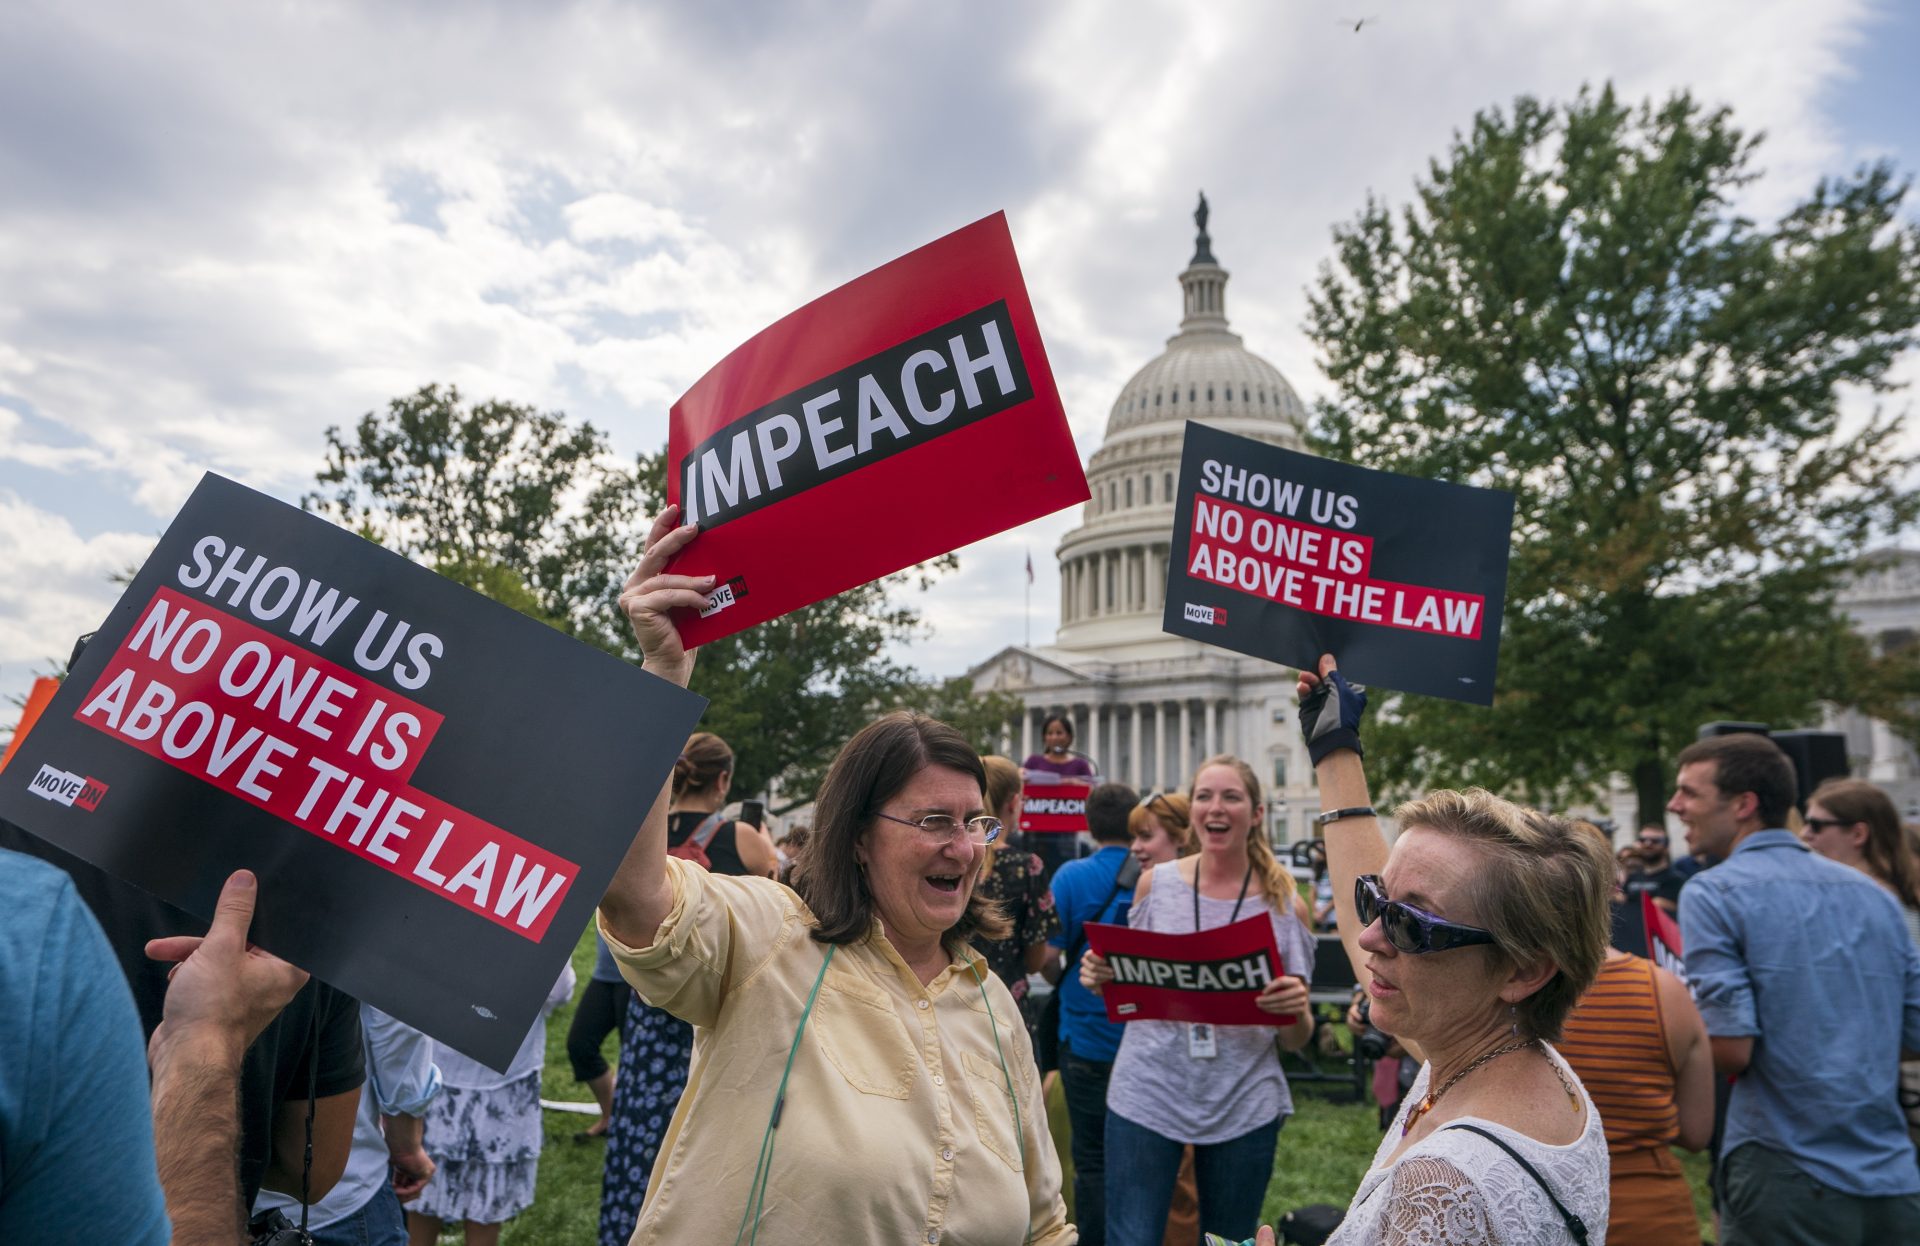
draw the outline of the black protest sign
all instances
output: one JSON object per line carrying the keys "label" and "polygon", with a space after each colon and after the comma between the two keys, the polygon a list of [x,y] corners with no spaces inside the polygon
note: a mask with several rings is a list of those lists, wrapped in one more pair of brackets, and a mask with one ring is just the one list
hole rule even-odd
{"label": "black protest sign", "polygon": [[1492,703],[1513,511],[1511,494],[1377,471],[1299,453],[1190,422],[1186,428],[1165,597],[1164,631],[1298,668],[1312,668],[1322,653],[1335,653],[1344,672],[1357,682],[1480,704]]}
{"label": "black protest sign", "polygon": [[225,877],[244,866],[261,882],[253,942],[497,1069],[509,1063],[704,707],[703,699],[584,645],[331,524],[214,475],[205,476],[0,779],[0,816],[185,910],[209,919]]}

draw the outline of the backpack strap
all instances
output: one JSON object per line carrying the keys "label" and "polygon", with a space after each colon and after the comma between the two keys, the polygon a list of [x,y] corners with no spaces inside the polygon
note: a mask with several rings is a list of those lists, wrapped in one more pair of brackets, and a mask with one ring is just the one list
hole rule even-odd
{"label": "backpack strap", "polygon": [[1465,1130],[1489,1140],[1509,1155],[1546,1195],[1562,1219],[1573,1240],[1581,1246],[1585,1246],[1589,1239],[1586,1224],[1565,1206],[1535,1167],[1515,1149],[1495,1134],[1471,1123],[1457,1122],[1443,1128],[1447,1130]]}
{"label": "backpack strap", "polygon": [[704,852],[721,827],[727,824],[727,820],[721,811],[715,811],[702,821],[688,841],[697,844]]}

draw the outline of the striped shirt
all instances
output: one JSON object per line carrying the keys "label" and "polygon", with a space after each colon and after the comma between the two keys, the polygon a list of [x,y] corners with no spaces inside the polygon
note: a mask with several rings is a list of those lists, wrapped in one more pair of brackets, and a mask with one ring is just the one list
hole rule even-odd
{"label": "striped shirt", "polygon": [[1676,1076],[1662,1020],[1652,963],[1643,958],[1629,954],[1605,961],[1592,987],[1582,996],[1567,1020],[1558,1049],[1579,1075],[1600,1113],[1610,1153],[1672,1145],[1678,1138],[1678,1115],[1675,1097]]}

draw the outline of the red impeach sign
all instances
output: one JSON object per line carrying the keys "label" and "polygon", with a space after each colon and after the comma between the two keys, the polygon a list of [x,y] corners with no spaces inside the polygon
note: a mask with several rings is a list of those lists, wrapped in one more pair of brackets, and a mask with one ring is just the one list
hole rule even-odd
{"label": "red impeach sign", "polygon": [[1642,911],[1650,958],[1658,965],[1676,976],[1684,983],[1688,981],[1685,969],[1680,928],[1675,920],[1655,903],[1651,892],[1642,894]]}
{"label": "red impeach sign", "polygon": [[1023,789],[1020,828],[1023,832],[1042,833],[1076,833],[1088,829],[1086,807],[1091,785],[1069,781],[1053,784],[1027,784]]}
{"label": "red impeach sign", "polygon": [[1089,922],[1085,927],[1091,949],[1107,959],[1116,977],[1102,992],[1109,1020],[1119,1022],[1156,1019],[1240,1025],[1292,1025],[1294,1016],[1264,1013],[1254,999],[1285,973],[1269,917],[1262,913],[1223,927],[1181,935]]}
{"label": "red impeach sign", "polygon": [[703,532],[672,566],[674,574],[715,575],[720,583],[702,611],[682,611],[676,622],[688,646],[715,640],[1090,497],[1027,295],[1004,214],[996,213],[864,275],[781,319],[727,356],[672,406],[669,441],[669,496]]}

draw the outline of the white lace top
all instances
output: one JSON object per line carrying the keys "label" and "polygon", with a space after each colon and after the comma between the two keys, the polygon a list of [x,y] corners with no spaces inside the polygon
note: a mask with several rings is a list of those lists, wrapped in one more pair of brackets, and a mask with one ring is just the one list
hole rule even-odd
{"label": "white lace top", "polygon": [[[1540,1185],[1492,1140],[1463,1129],[1440,1128],[1385,1167],[1386,1159],[1402,1136],[1400,1127],[1409,1111],[1426,1094],[1431,1068],[1423,1066],[1361,1183],[1341,1225],[1327,1246],[1571,1246],[1573,1238]],[[1549,1045],[1548,1051],[1580,1092],[1587,1122],[1579,1140],[1563,1146],[1547,1145],[1500,1124],[1474,1117],[1459,1117],[1499,1136],[1532,1164],[1564,1206],[1587,1225],[1589,1246],[1604,1246],[1609,1210],[1609,1158],[1599,1114],[1572,1070]]]}

